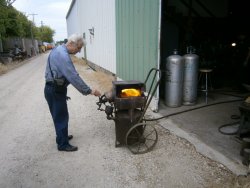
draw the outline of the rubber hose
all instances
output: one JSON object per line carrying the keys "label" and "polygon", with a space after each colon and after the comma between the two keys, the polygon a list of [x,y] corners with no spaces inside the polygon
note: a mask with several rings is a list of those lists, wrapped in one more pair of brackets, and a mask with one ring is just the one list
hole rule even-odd
{"label": "rubber hose", "polygon": [[143,119],[146,121],[156,121],[164,118],[168,118],[168,117],[180,114],[187,112],[188,112],[199,109],[215,105],[227,103],[241,101],[245,100],[243,99],[237,99],[235,100],[223,101],[215,103],[213,103],[209,104],[194,108],[178,112],[177,112],[170,114],[157,118],[147,119]]}

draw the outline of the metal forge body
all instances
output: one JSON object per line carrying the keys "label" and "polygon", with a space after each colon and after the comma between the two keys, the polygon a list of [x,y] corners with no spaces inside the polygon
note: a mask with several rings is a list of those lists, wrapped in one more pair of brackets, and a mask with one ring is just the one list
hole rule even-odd
{"label": "metal forge body", "polygon": [[[98,110],[105,111],[108,120],[114,120],[115,124],[115,128],[116,138],[115,145],[116,147],[124,145],[128,147],[132,153],[137,154],[145,153],[153,149],[158,139],[158,135],[156,129],[151,125],[147,123],[144,117],[145,113],[159,84],[160,79],[156,82],[156,77],[158,72],[161,72],[157,69],[151,69],[144,83],[139,81],[114,81],[112,91],[101,96],[97,105],[99,106]],[[146,88],[146,84],[149,78],[154,71],[152,83],[148,92],[147,95],[145,94]],[[103,105],[105,105],[105,109],[100,108]]]}

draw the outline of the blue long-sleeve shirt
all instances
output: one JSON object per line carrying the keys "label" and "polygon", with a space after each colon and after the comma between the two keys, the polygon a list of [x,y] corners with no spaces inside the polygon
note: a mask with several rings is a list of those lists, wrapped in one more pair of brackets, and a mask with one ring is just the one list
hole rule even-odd
{"label": "blue long-sleeve shirt", "polygon": [[[76,89],[84,95],[87,95],[91,93],[91,89],[90,88],[81,78],[75,68],[65,45],[64,44],[55,48],[51,51],[49,56],[48,59],[46,68],[45,73],[45,80],[48,81],[53,81],[53,80],[50,69],[51,66],[51,68],[53,75],[54,78],[64,78],[66,81],[66,85],[72,84]],[[50,63],[50,67],[49,66]]]}

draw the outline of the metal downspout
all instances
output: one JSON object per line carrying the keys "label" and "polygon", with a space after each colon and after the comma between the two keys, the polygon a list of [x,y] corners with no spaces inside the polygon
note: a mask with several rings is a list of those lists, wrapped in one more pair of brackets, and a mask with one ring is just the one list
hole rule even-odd
{"label": "metal downspout", "polygon": [[[161,70],[160,69],[160,48],[161,32],[161,12],[162,0],[159,0],[159,12],[158,27],[158,40],[157,55],[157,69]],[[159,108],[159,85],[156,92],[155,107],[154,112],[158,112]],[[158,80],[159,80],[160,77],[159,72],[157,76]]]}

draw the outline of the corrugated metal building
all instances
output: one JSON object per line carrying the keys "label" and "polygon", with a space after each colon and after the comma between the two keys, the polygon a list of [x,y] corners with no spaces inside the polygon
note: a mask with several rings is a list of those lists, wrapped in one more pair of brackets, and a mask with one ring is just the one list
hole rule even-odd
{"label": "corrugated metal building", "polygon": [[85,57],[91,62],[115,74],[119,79],[126,80],[137,80],[144,81],[150,69],[159,67],[159,36],[160,0],[145,0],[141,1],[127,0],[126,1],[122,0],[73,0],[67,15],[67,21],[68,35],[76,32],[78,33],[82,33],[87,42],[86,49],[81,52],[80,56]]}
{"label": "corrugated metal building", "polygon": [[[68,35],[77,32],[83,34],[87,41],[87,47],[79,55],[86,58],[91,62],[113,73],[119,78],[125,80],[137,80],[144,81],[147,74],[151,68],[159,68],[162,70],[166,70],[166,58],[173,53],[173,49],[179,49],[179,55],[186,55],[188,46],[194,46],[201,60],[199,63],[201,67],[206,66],[214,69],[213,76],[216,81],[217,87],[221,87],[225,83],[235,84],[235,80],[225,75],[231,75],[231,72],[239,68],[238,60],[246,57],[245,52],[240,53],[230,45],[232,41],[236,41],[243,38],[245,43],[250,40],[249,33],[249,29],[245,24],[241,24],[240,20],[247,18],[250,11],[241,11],[246,9],[246,3],[240,4],[235,0],[223,0],[219,1],[215,0],[171,0],[167,1],[159,0],[72,0],[66,19],[67,19]],[[155,101],[156,111],[159,98],[164,98],[165,93],[171,91],[165,91],[164,83],[167,79],[163,76],[159,89],[155,96]],[[237,83],[240,84],[240,78]]]}
{"label": "corrugated metal building", "polygon": [[[87,48],[86,53],[88,60],[114,73],[122,79],[144,79],[149,69],[153,67],[157,67],[158,50],[159,8],[159,0],[150,0],[138,1],[128,0],[124,1],[120,0],[80,0],[82,1],[73,0],[67,15],[67,23],[68,35],[76,32],[84,35],[87,41]],[[84,52],[80,55],[84,57]]]}

